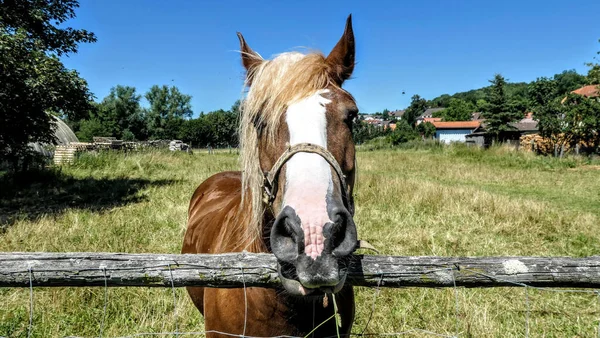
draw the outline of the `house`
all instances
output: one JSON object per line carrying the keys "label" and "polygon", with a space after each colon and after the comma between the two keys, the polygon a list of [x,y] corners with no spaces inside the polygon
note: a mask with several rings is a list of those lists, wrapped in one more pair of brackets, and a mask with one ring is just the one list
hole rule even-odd
{"label": "house", "polygon": [[[526,113],[524,118],[517,122],[510,123],[508,124],[515,128],[515,131],[503,132],[501,138],[505,141],[511,143],[518,143],[522,135],[525,135],[538,133],[538,121],[533,118],[533,113],[531,112]],[[481,147],[486,147],[492,144],[492,136],[487,132],[486,127],[485,120],[479,120],[480,126],[471,133],[465,136],[467,144],[476,144]]]}
{"label": "house", "polygon": [[471,115],[471,120],[476,121],[480,121],[480,122],[484,120],[483,116],[481,112],[473,112]]}
{"label": "house", "polygon": [[369,124],[377,126],[381,126],[381,124],[383,121],[382,119],[376,118],[365,118],[364,122]]}
{"label": "house", "polygon": [[388,116],[393,119],[398,120],[402,119],[403,116],[406,110],[396,110],[388,113]]}
{"label": "house", "polygon": [[378,126],[383,127],[384,131],[385,130],[389,128],[392,130],[395,130],[396,126],[396,125],[394,121],[388,121],[382,120],[378,125]]}
{"label": "house", "polygon": [[600,97],[600,85],[587,85],[576,90],[572,91],[572,93],[584,96],[589,98],[590,97]]}
{"label": "house", "polygon": [[442,120],[442,118],[434,117],[430,117],[432,118],[424,118],[422,122],[424,123],[427,122],[431,123],[436,122],[441,122]]}
{"label": "house", "polygon": [[456,142],[466,142],[466,135],[472,134],[478,127],[479,129],[481,123],[478,121],[461,121],[443,122],[432,122],[436,129],[435,135],[435,139],[445,143]]}
{"label": "house", "polygon": [[417,125],[423,122],[427,118],[432,118],[434,113],[445,109],[447,108],[428,108],[428,109],[418,117],[416,119],[416,125]]}
{"label": "house", "polygon": [[525,114],[525,118],[515,123],[508,124],[516,128],[519,132],[519,137],[523,135],[534,133],[538,133],[538,121],[533,119],[533,114],[532,112],[528,112]]}
{"label": "house", "polygon": [[[589,98],[596,97],[600,97],[600,85],[588,85],[572,91],[571,93],[580,95]],[[566,97],[561,100],[561,104],[565,102],[567,98]]]}

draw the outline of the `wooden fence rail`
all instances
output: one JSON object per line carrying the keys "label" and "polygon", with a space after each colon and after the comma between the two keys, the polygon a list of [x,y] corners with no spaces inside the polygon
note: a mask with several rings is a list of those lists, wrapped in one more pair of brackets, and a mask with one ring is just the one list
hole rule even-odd
{"label": "wooden fence rail", "polygon": [[[7,252],[0,254],[0,287],[33,287],[92,286],[129,286],[166,287],[201,286],[227,288],[243,287],[276,287],[280,285],[275,256],[268,254],[238,253],[224,254],[135,254],[113,253],[30,253]],[[354,286],[409,287],[495,287],[518,286],[587,288],[600,288],[600,256],[581,258],[557,257],[415,257],[354,255],[348,269],[348,282]]]}

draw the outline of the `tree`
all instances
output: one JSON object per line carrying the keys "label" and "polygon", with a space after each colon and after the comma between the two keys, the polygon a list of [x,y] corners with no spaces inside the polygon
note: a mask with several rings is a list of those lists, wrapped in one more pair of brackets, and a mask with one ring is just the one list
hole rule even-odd
{"label": "tree", "polygon": [[[590,68],[587,75],[588,81],[589,84],[593,84],[600,85],[600,63],[596,62],[585,63]],[[595,60],[598,61],[598,57],[594,57]],[[598,51],[597,54],[600,55],[600,51]],[[600,43],[600,38],[599,41]]]}
{"label": "tree", "polygon": [[418,138],[419,134],[412,128],[406,120],[401,120],[396,123],[396,129],[390,133],[387,137],[392,145],[396,145],[410,141]]}
{"label": "tree", "polygon": [[554,100],[558,97],[560,90],[559,91],[558,81],[550,79],[546,77],[541,77],[530,83],[528,87],[528,95],[530,103],[529,105],[532,110],[536,113],[538,113],[547,106]]}
{"label": "tree", "polygon": [[550,139],[555,148],[555,156],[562,156],[566,146],[575,147],[579,144],[584,144],[584,151],[591,152],[598,151],[598,147],[600,143],[599,130],[600,132],[600,101],[595,98],[589,98],[575,94],[569,93],[562,103],[558,98],[546,105],[545,108],[540,110],[538,118],[539,122],[538,127],[541,135]]}
{"label": "tree", "polygon": [[475,89],[464,92],[456,93],[447,99],[448,103],[444,106],[447,106],[450,98],[457,98],[474,104],[478,101],[476,100],[484,99],[486,95],[485,94],[485,88],[481,88],[479,89]]}
{"label": "tree", "polygon": [[406,110],[403,116],[403,120],[404,120],[412,127],[414,127],[416,120],[427,108],[427,99],[422,98],[417,94],[411,97],[411,104]]}
{"label": "tree", "polygon": [[196,119],[183,120],[182,125],[177,137],[189,143],[201,146],[226,147],[229,146],[236,147],[238,144],[237,125],[240,103],[238,99],[234,104],[229,111],[219,110],[206,114],[202,114]]}
{"label": "tree", "polygon": [[241,102],[239,99],[235,101],[230,110],[230,112],[234,114],[239,117],[240,115],[240,110]]}
{"label": "tree", "polygon": [[560,104],[557,102],[558,88],[556,81],[545,77],[541,77],[530,83],[528,90],[528,95],[530,102],[530,108],[534,113],[535,118],[538,120],[538,128],[541,135],[549,139],[556,150],[560,142],[564,140],[560,138],[562,131],[562,116]]}
{"label": "tree", "polygon": [[570,92],[583,86],[588,82],[585,76],[577,73],[575,70],[566,70],[561,73],[555,74],[553,78],[556,83],[557,89],[557,95],[564,95]]}
{"label": "tree", "polygon": [[431,107],[433,108],[437,108],[448,107],[450,102],[451,96],[447,94],[442,94],[442,95],[434,99],[430,102]]}
{"label": "tree", "polygon": [[[100,121],[104,128],[104,130],[109,132],[110,136],[116,137],[120,139],[145,139],[144,121],[140,104],[141,95],[137,94],[135,87],[118,85],[115,87],[111,88],[110,92],[98,106],[97,115],[92,117]],[[101,135],[92,135],[96,137]]]}
{"label": "tree", "polygon": [[442,110],[434,113],[434,117],[441,117],[445,121],[466,121],[471,120],[472,113],[475,111],[475,107],[472,103],[465,101],[461,99],[451,98],[449,102],[448,108]]}
{"label": "tree", "polygon": [[203,147],[208,145],[211,141],[210,139],[211,137],[209,127],[204,117],[204,114],[202,114],[197,118],[193,119],[185,120],[182,125],[177,138],[182,140],[185,142],[194,146],[199,146]]}
{"label": "tree", "polygon": [[511,126],[509,123],[518,121],[521,117],[522,113],[515,109],[509,102],[504,89],[506,82],[503,76],[497,73],[492,81],[490,79],[491,87],[488,89],[486,101],[488,102],[487,109],[483,111],[483,115],[486,120],[486,128],[498,141],[504,132],[514,131],[515,127]]}
{"label": "tree", "polygon": [[210,113],[203,116],[210,132],[208,140],[211,146],[221,147],[232,146],[237,146],[237,130],[236,126],[237,116],[233,113],[229,111],[225,111],[221,109]]}
{"label": "tree", "polygon": [[549,139],[554,147],[556,156],[562,156],[567,146],[574,147],[578,144],[588,145],[584,151],[594,151],[598,146],[598,132],[600,128],[600,104],[596,98],[591,99],[567,92],[566,99],[558,81],[542,77],[531,83],[529,87],[529,95],[535,116],[538,121],[538,127],[541,135]]}
{"label": "tree", "polygon": [[76,0],[53,1],[49,0],[6,0],[0,2],[0,156],[12,162],[14,171],[28,169],[18,165],[32,152],[27,144],[31,142],[54,143],[53,125],[50,113],[64,116],[73,117],[89,111],[92,97],[85,82],[76,71],[66,69],[60,61],[59,56],[77,52],[77,44],[96,42],[95,34],[85,31],[64,27],[64,23],[75,16],[75,9],[79,6]]}
{"label": "tree", "polygon": [[147,127],[151,138],[156,139],[171,139],[175,138],[183,124],[184,119],[192,117],[191,98],[193,97],[181,93],[177,87],[173,86],[169,87],[165,85],[161,86],[155,85],[144,95],[151,106],[146,112]]}
{"label": "tree", "polygon": [[416,131],[419,133],[425,138],[431,138],[435,135],[436,129],[434,125],[429,122],[425,122],[418,125],[417,124]]}
{"label": "tree", "polygon": [[79,140],[85,142],[92,142],[94,136],[107,137],[112,136],[112,131],[108,129],[104,123],[97,117],[92,117],[92,118],[84,120],[83,119],[79,125],[79,128],[76,134]]}
{"label": "tree", "polygon": [[542,109],[553,101],[558,98],[563,99],[565,95],[578,88],[586,84],[587,79],[573,70],[566,70],[561,73],[555,74],[553,78],[542,77],[531,82],[528,86],[527,94],[529,102],[528,108],[534,110],[534,111]]}
{"label": "tree", "polygon": [[486,109],[487,109],[488,102],[484,99],[478,99],[476,102],[476,109],[480,112],[485,110]]}
{"label": "tree", "polygon": [[[461,99],[476,106],[478,111],[483,111],[487,102],[486,101],[487,93],[491,87],[486,87],[453,94],[454,95],[443,94],[430,101],[429,106],[432,107],[440,107],[442,108],[449,107],[450,99]],[[509,102],[515,106],[520,106],[524,111],[527,107],[527,100],[528,84],[523,82],[519,83],[505,83],[504,87],[506,96]],[[564,71],[563,73],[554,75],[556,78],[563,82],[565,87],[569,87],[581,80],[582,76],[572,71]]]}
{"label": "tree", "polygon": [[584,151],[591,152],[597,151],[600,143],[600,101],[596,98],[590,98],[570,93],[562,104],[562,114],[564,117],[563,122],[567,128],[567,135],[569,139],[570,146],[573,148],[579,144],[583,145]]}
{"label": "tree", "polygon": [[357,144],[361,144],[369,140],[373,139],[377,137],[384,136],[386,131],[381,127],[375,126],[370,124],[366,122],[360,117],[353,125],[353,132],[352,130],[353,141]]}

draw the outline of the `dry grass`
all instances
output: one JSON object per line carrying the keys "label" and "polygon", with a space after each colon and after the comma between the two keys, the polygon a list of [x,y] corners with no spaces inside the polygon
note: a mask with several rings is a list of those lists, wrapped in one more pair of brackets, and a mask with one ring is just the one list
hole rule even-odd
{"label": "dry grass", "polygon": [[[448,149],[359,152],[359,183],[356,195],[357,213],[356,218],[359,234],[386,254],[409,255],[555,255],[586,256],[600,253],[600,241],[597,236],[600,226],[600,171],[590,170],[579,161],[541,158],[499,150],[484,152],[457,147]],[[236,167],[236,154],[143,153],[124,156],[120,154],[84,158],[77,165],[63,170],[64,175],[76,178],[64,181],[64,186],[44,185],[32,188],[32,195],[16,196],[4,195],[0,211],[9,213],[7,230],[0,237],[0,251],[89,251],[178,253],[184,232],[188,199],[197,185],[213,173]],[[416,328],[454,335],[456,325],[454,289],[381,289],[367,333],[398,332]],[[104,292],[103,288],[39,288],[34,291],[35,309],[33,337],[98,336],[103,307]],[[526,315],[525,289],[519,288],[480,289],[458,288],[458,328],[461,337],[505,337],[524,336]],[[123,336],[141,332],[173,331],[175,327],[172,293],[170,289],[112,288],[108,290],[107,316],[104,337]],[[595,295],[554,293],[529,290],[531,337],[592,337],[597,335],[600,303]],[[22,289],[0,289],[0,336],[25,337],[27,332],[29,292]],[[202,331],[202,320],[182,289],[177,289],[177,319],[180,331]],[[357,316],[354,331],[361,332],[369,316],[375,289],[357,288]],[[30,199],[24,210],[40,207],[42,215],[15,214],[14,210]],[[427,337],[425,333],[413,333],[409,337]]]}

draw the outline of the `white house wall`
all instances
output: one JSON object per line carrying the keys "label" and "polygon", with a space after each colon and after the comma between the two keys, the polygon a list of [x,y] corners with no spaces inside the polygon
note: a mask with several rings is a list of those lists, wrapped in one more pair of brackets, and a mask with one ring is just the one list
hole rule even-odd
{"label": "white house wall", "polygon": [[452,129],[450,130],[436,130],[435,138],[442,142],[446,143],[455,142],[465,142],[466,140],[465,136],[472,133],[472,129]]}

